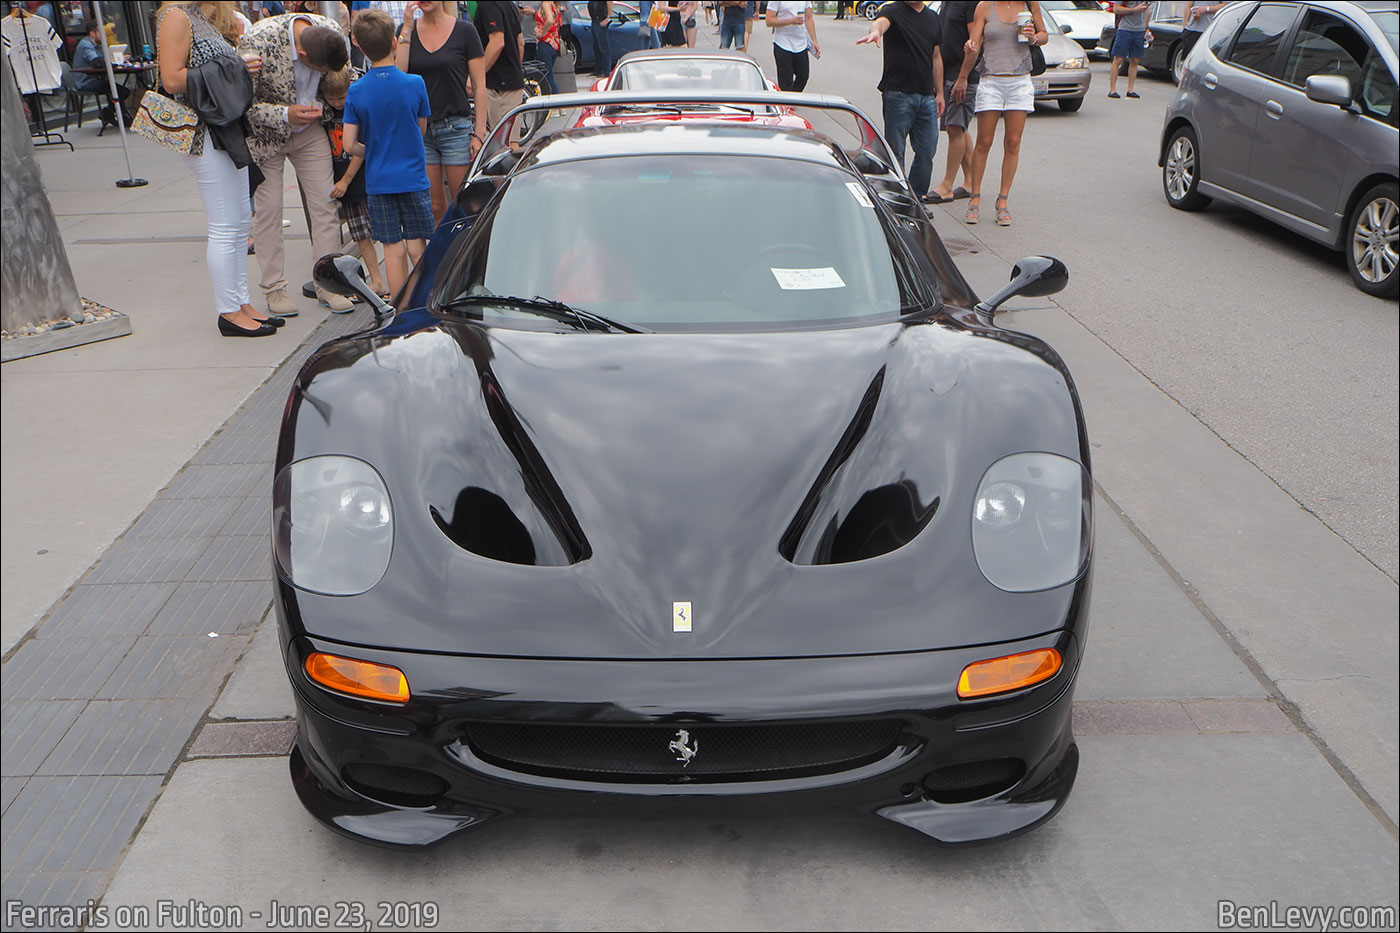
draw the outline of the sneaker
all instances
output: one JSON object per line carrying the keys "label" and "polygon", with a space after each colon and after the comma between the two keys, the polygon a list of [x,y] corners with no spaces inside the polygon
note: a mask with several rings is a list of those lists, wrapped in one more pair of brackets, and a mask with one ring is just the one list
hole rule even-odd
{"label": "sneaker", "polygon": [[332,312],[338,314],[348,313],[354,309],[353,302],[347,297],[327,291],[318,291],[318,299],[322,305],[329,307]]}
{"label": "sneaker", "polygon": [[285,289],[279,289],[266,294],[268,311],[272,315],[285,318],[297,316],[299,312],[297,305],[290,299]]}

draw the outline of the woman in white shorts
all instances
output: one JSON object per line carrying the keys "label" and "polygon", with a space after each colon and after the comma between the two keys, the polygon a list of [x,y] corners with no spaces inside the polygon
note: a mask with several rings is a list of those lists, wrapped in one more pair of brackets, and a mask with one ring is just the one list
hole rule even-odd
{"label": "woman in white shorts", "polygon": [[[1011,222],[1008,199],[1018,164],[1021,142],[1027,116],[1034,108],[1034,96],[1031,78],[1031,44],[1044,45],[1048,37],[1038,2],[1020,2],[1016,0],[984,0],[978,3],[965,48],[968,57],[974,59],[980,75],[974,108],[977,119],[977,138],[972,161],[971,194],[964,219],[967,224],[978,223],[980,211],[980,188],[988,156],[994,141],[998,120],[1004,118],[1001,182],[996,204],[996,220],[999,225],[1008,226]],[[1018,25],[1026,13],[1030,14],[1030,21]]]}

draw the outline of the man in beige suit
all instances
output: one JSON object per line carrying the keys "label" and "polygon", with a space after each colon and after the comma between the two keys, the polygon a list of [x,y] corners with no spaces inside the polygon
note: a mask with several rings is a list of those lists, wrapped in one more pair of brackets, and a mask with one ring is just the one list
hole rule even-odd
{"label": "man in beige suit", "polygon": [[[285,162],[290,159],[307,208],[314,258],[340,250],[339,224],[335,202],[329,198],[333,182],[330,142],[321,125],[321,103],[318,99],[321,74],[343,68],[348,60],[348,47],[337,23],[317,15],[295,13],[262,18],[239,41],[239,52],[260,55],[262,66],[254,76],[255,98],[247,115],[251,131],[248,141],[251,156],[265,178],[255,192],[252,234],[269,312],[284,317],[298,314],[297,304],[287,295],[282,224]],[[318,299],[339,314],[353,309],[347,298],[317,289]]]}

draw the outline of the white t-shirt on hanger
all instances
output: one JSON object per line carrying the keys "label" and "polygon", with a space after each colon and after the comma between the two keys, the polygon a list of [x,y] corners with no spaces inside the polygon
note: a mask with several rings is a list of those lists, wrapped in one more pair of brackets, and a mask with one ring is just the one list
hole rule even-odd
{"label": "white t-shirt on hanger", "polygon": [[21,93],[25,95],[53,90],[61,85],[61,72],[57,50],[63,43],[47,19],[36,15],[9,15],[0,20],[0,29],[5,55],[9,60]]}

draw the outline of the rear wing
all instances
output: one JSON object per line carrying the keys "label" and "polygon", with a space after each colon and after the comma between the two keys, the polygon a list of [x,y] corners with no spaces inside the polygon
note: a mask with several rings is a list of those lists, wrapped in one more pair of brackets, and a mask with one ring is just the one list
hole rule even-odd
{"label": "rear wing", "polygon": [[842,145],[860,168],[862,152],[880,163],[861,170],[888,171],[907,184],[903,167],[882,135],[864,113],[844,98],[831,95],[774,91],[730,91],[702,89],[694,91],[662,90],[581,92],[537,96],[512,109],[493,129],[471,165],[467,181],[474,180],[508,150],[521,150],[533,141],[544,138],[570,126],[551,117],[568,112],[623,106],[683,107],[687,105],[718,105],[737,108],[761,107],[823,112],[835,119],[844,115],[853,121],[852,139],[858,144],[854,150]]}

